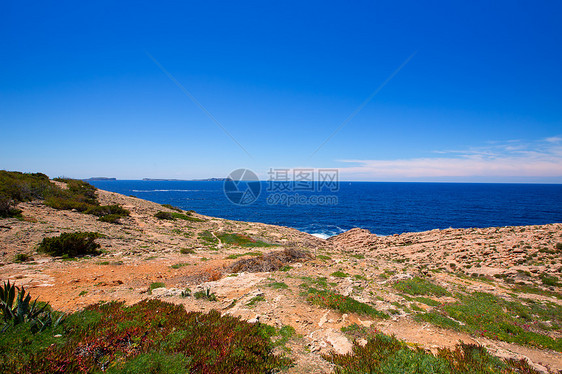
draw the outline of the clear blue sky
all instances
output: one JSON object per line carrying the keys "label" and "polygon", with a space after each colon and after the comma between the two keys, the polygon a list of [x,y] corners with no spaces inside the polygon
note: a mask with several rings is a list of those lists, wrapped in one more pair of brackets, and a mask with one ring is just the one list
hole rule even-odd
{"label": "clear blue sky", "polygon": [[[0,169],[44,172],[49,175],[77,177],[108,176],[122,179],[223,177],[236,168],[247,167],[266,178],[268,168],[339,168],[342,180],[421,181],[562,182],[562,1],[503,1],[356,1],[328,2],[324,1],[132,2],[95,1],[85,2],[4,1],[0,3]],[[213,115],[241,146],[231,139],[148,55],[152,57]],[[387,82],[359,112],[355,110],[386,81]],[[354,117],[341,126],[354,111]],[[337,133],[315,152],[338,129]]]}

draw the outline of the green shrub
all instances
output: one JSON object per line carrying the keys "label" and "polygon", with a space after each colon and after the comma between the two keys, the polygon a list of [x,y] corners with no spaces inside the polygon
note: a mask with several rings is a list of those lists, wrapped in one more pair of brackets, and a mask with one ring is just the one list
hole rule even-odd
{"label": "green shrub", "polygon": [[556,275],[541,274],[540,277],[541,282],[545,285],[550,286],[561,286],[561,284],[559,281],[558,277],[554,276]]}
{"label": "green shrub", "polygon": [[183,213],[183,210],[177,207],[173,206],[169,204],[160,204],[164,207],[169,209],[174,210],[181,213],[182,211]]}
{"label": "green shrub", "polygon": [[20,202],[29,201],[33,199],[41,199],[52,190],[58,189],[49,180],[48,176],[40,173],[31,173],[11,172],[0,170],[0,196],[15,202]]}
{"label": "green shrub", "polygon": [[120,218],[122,218],[122,216],[121,215],[113,214],[107,214],[109,215],[105,215],[98,218],[98,220],[102,222],[113,223],[117,224],[120,223]]}
{"label": "green shrub", "polygon": [[46,253],[52,256],[64,256],[73,257],[87,255],[99,255],[101,252],[97,249],[102,247],[94,240],[103,236],[101,234],[93,232],[78,232],[76,233],[64,233],[56,237],[44,238],[40,244],[39,243],[38,251]]}
{"label": "green shrub", "polygon": [[205,220],[190,216],[191,215],[187,214],[172,212],[171,214],[173,219],[180,219],[192,222],[204,222]]}
{"label": "green shrub", "polygon": [[193,296],[197,299],[206,299],[210,301],[216,301],[217,299],[216,295],[215,294],[211,292],[209,288],[206,288],[208,289],[198,291],[193,294]]}
{"label": "green shrub", "polygon": [[158,211],[154,216],[159,219],[166,220],[174,220],[174,218],[170,212]]}
{"label": "green shrub", "polygon": [[181,248],[180,251],[181,254],[192,254],[196,253],[194,249],[190,248]]}
{"label": "green shrub", "polygon": [[14,262],[20,263],[22,262],[26,262],[34,259],[28,254],[24,253],[17,253],[14,258]]}
{"label": "green shrub", "polygon": [[191,215],[175,212],[168,212],[160,211],[155,214],[155,218],[166,220],[171,220],[180,219],[192,222],[203,222],[204,220],[194,217],[189,216]]}
{"label": "green shrub", "polygon": [[440,286],[434,284],[427,280],[423,278],[417,277],[413,277],[415,278],[402,280],[395,283],[394,286],[396,289],[407,294],[414,295],[424,295],[445,296],[449,296],[451,293],[444,288]]}
{"label": "green shrub", "polygon": [[15,209],[16,202],[13,200],[4,195],[0,195],[0,218],[2,218],[17,217],[21,215],[22,211],[16,208]]}
{"label": "green shrub", "polygon": [[129,216],[131,212],[116,204],[112,205],[94,206],[88,208],[84,213],[89,214],[95,215],[101,217],[109,215]]}

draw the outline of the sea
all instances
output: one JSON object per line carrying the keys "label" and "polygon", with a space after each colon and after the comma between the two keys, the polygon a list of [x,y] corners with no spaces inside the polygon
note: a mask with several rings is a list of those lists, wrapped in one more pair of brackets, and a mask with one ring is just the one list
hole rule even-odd
{"label": "sea", "polygon": [[161,181],[127,180],[91,180],[90,183],[98,188],[163,204],[170,204],[186,210],[193,210],[201,214],[235,220],[257,222],[291,227],[324,238],[336,235],[356,227],[366,229],[375,234],[383,236],[408,232],[417,232],[435,229],[535,225],[562,222],[562,184],[422,183],[360,182],[339,182],[337,188],[302,191],[296,188],[279,189],[265,181],[257,182],[259,191],[244,199],[234,199],[223,181]]}

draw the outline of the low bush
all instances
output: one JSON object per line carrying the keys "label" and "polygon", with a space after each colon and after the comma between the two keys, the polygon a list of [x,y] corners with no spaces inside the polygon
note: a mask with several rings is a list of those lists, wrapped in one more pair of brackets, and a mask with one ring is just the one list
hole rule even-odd
{"label": "low bush", "polygon": [[17,253],[14,258],[14,262],[20,263],[22,262],[26,262],[34,259],[28,254],[24,253]]}
{"label": "low bush", "polygon": [[203,222],[204,220],[194,217],[189,216],[191,215],[175,212],[170,212],[160,211],[155,214],[156,218],[164,220],[171,220],[180,219],[192,222]]}
{"label": "low bush", "polygon": [[229,271],[234,273],[241,272],[269,272],[278,270],[291,263],[302,262],[312,258],[310,253],[300,250],[292,248],[287,248],[282,251],[273,251],[260,256],[245,259],[241,259],[237,261],[228,268]]}
{"label": "low bush", "polygon": [[557,287],[562,286],[562,285],[559,280],[559,278],[554,275],[545,274],[541,274],[540,277],[541,283],[547,286],[553,286]]}
{"label": "low bush", "polygon": [[[100,206],[96,193],[97,189],[85,181],[66,178],[54,178],[55,181],[65,183],[67,188],[63,189],[52,183],[46,175],[38,173],[33,174],[14,172],[0,171],[0,217],[12,217],[20,215],[21,211],[15,208],[16,203],[37,199],[42,199],[46,205],[59,210],[74,210],[102,217],[110,215],[128,216],[130,212],[118,205]],[[118,222],[114,217],[108,217],[105,222]]]}
{"label": "low bush", "polygon": [[193,296],[197,299],[205,299],[211,301],[216,301],[217,299],[216,295],[215,294],[211,292],[209,288],[206,288],[208,289],[198,291],[193,294]]}
{"label": "low bush", "polygon": [[170,212],[158,211],[154,216],[159,219],[164,220],[174,220],[174,218]]}
{"label": "low bush", "polygon": [[192,222],[204,222],[205,220],[194,217],[193,218],[190,214],[192,213],[187,214],[172,212],[171,214],[173,219],[180,219]]}
{"label": "low bush", "polygon": [[101,234],[93,232],[77,232],[75,233],[64,233],[56,237],[44,238],[38,247],[38,251],[46,253],[52,256],[63,256],[74,257],[88,255],[98,255],[102,252],[98,250],[101,246],[94,240],[103,236]]}
{"label": "low bush", "polygon": [[169,209],[174,210],[181,213],[182,211],[183,213],[183,210],[177,207],[173,206],[170,204],[160,204],[164,207]]}
{"label": "low bush", "polygon": [[0,218],[2,218],[17,217],[21,215],[22,211],[16,208],[15,209],[16,202],[8,197],[4,195],[0,195]]}
{"label": "low bush", "polygon": [[101,217],[109,215],[129,216],[131,212],[116,204],[112,205],[93,206],[88,208],[85,212],[87,214],[97,215],[95,216]]}
{"label": "low bush", "polygon": [[123,216],[116,214],[107,214],[109,215],[105,215],[98,218],[99,221],[104,222],[118,224],[120,223],[120,220]]}

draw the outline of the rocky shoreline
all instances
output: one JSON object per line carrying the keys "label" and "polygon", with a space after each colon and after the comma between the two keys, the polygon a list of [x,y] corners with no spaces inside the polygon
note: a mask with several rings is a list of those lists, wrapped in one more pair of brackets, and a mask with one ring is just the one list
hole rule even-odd
{"label": "rocky shoreline", "polygon": [[[34,296],[65,312],[71,312],[101,301],[122,300],[129,304],[148,298],[158,298],[184,305],[188,311],[207,311],[214,309],[251,321],[258,321],[278,327],[291,325],[298,335],[287,344],[296,363],[288,373],[329,373],[333,366],[321,356],[333,350],[340,353],[350,352],[353,340],[340,329],[353,324],[382,332],[431,350],[453,346],[460,341],[481,344],[498,357],[525,358],[541,371],[562,369],[562,354],[558,351],[530,345],[513,343],[452,329],[447,329],[416,319],[416,315],[430,311],[435,307],[420,302],[397,289],[395,283],[421,277],[449,292],[430,298],[440,305],[456,301],[456,293],[485,292],[508,300],[561,306],[562,251],[558,247],[562,240],[562,223],[536,226],[436,230],[380,237],[361,229],[354,229],[326,240],[289,228],[259,223],[233,221],[190,213],[195,220],[162,220],[155,217],[156,212],[173,210],[155,203],[98,189],[97,196],[102,205],[118,204],[130,211],[130,216],[121,219],[120,224],[101,222],[94,216],[74,211],[52,209],[39,200],[19,203],[23,218],[5,218],[0,221],[0,277],[25,287]],[[104,252],[99,256],[67,260],[36,253],[36,246],[43,238],[76,231],[97,232],[104,236],[97,240]],[[372,306],[390,317],[385,319],[338,311],[311,303],[302,295],[303,287],[319,287],[318,283],[330,291]],[[233,273],[228,270],[237,261],[285,249],[293,247],[310,254],[310,259],[289,263],[275,271]],[[553,321],[540,320],[551,327],[539,331],[554,340],[562,338],[562,332]],[[210,290],[217,296],[215,301],[184,296],[186,288],[193,292]],[[225,240],[233,233],[265,246],[244,246]],[[28,254],[32,259],[25,262],[15,262],[16,254]],[[153,283],[162,283],[162,287],[150,289]]]}

